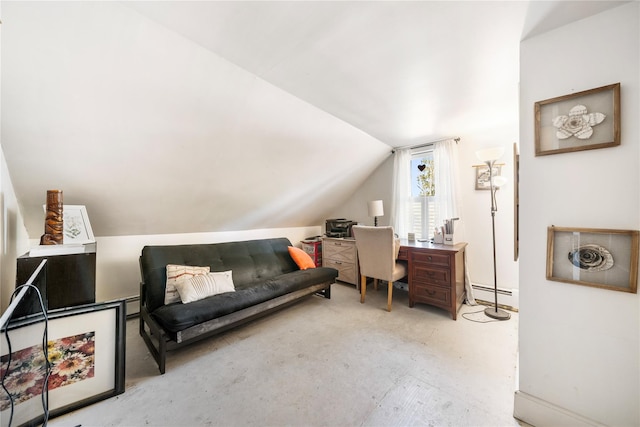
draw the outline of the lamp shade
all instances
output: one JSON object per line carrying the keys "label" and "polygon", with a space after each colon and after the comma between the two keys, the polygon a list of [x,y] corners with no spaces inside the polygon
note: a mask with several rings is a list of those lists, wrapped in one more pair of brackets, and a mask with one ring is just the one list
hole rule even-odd
{"label": "lamp shade", "polygon": [[500,158],[504,153],[504,147],[492,147],[494,148],[489,148],[481,150],[476,151],[476,154],[479,159],[484,162],[489,162],[494,161]]}
{"label": "lamp shade", "polygon": [[495,176],[493,179],[493,185],[496,187],[500,187],[506,184],[507,182],[508,181],[506,177],[500,176]]}
{"label": "lamp shade", "polygon": [[383,216],[384,214],[383,205],[383,201],[381,200],[376,200],[368,202],[368,214],[370,217],[374,217]]}

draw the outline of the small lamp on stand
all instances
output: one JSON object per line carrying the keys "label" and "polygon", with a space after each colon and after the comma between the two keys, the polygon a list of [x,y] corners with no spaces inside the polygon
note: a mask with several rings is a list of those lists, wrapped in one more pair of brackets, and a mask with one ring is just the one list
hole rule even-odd
{"label": "small lamp on stand", "polygon": [[368,202],[368,216],[373,217],[374,217],[374,226],[377,226],[377,217],[380,216],[384,216],[383,204],[383,200],[376,200]]}
{"label": "small lamp on stand", "polygon": [[498,308],[496,253],[495,222],[495,214],[497,210],[496,195],[496,189],[506,183],[506,178],[499,176],[494,177],[493,172],[496,161],[504,154],[504,147],[497,147],[481,150],[476,152],[477,157],[486,164],[489,170],[489,176],[491,203],[492,235],[493,249],[494,292],[495,300],[495,306],[486,308],[484,312],[489,317],[499,320],[507,320],[511,317],[509,313]]}

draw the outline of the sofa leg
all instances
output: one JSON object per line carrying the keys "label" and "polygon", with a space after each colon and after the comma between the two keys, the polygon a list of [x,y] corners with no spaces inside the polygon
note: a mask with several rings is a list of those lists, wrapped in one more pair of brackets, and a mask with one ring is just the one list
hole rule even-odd
{"label": "sofa leg", "polygon": [[328,286],[323,292],[323,296],[327,299],[331,299],[331,285]]}
{"label": "sofa leg", "polygon": [[[158,329],[151,320],[147,312],[143,309],[140,314],[140,333],[150,353],[158,365],[159,370],[161,374],[165,374],[165,368],[167,348],[167,338],[164,332]],[[157,348],[154,344],[154,338],[151,337],[155,335],[157,343]],[[147,326],[145,328],[145,322]]]}

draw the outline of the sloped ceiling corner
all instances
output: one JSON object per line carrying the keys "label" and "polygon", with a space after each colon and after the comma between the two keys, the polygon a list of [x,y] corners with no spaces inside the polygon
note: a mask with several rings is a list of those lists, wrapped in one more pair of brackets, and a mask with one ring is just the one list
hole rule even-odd
{"label": "sloped ceiling corner", "polygon": [[43,205],[47,189],[62,189],[65,203],[86,205],[96,236],[214,231],[314,225],[320,224],[326,210],[349,195],[388,154],[388,146],[357,129],[249,73],[171,31],[118,4],[85,2],[11,3],[3,6],[2,141],[31,238],[37,238],[43,231]]}

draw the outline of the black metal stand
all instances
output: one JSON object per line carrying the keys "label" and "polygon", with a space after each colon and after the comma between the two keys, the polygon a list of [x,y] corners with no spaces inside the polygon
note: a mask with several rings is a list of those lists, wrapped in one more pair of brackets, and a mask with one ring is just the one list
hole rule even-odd
{"label": "black metal stand", "polygon": [[496,253],[495,223],[495,214],[497,210],[497,206],[495,198],[495,194],[496,188],[493,181],[493,170],[494,162],[486,162],[489,167],[490,181],[491,203],[492,231],[493,253],[494,286],[495,306],[493,307],[487,307],[484,311],[487,316],[499,320],[508,320],[510,317],[510,313],[498,308],[497,278]]}

